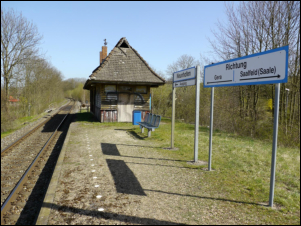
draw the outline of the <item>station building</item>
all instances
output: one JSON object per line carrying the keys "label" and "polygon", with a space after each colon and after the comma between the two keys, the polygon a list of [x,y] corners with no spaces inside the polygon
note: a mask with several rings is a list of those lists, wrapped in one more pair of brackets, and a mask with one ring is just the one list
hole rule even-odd
{"label": "station building", "polygon": [[88,80],[85,82],[84,89],[90,90],[90,110],[100,122],[132,122],[134,115],[138,113],[139,117],[144,118],[145,114],[151,110],[151,97],[150,88],[157,87],[165,84],[165,80],[153,71],[143,58],[139,54],[135,49],[130,46],[126,38],[121,38],[111,52],[107,56],[107,46],[102,46],[102,50],[100,53],[100,65],[95,69],[93,71]]}

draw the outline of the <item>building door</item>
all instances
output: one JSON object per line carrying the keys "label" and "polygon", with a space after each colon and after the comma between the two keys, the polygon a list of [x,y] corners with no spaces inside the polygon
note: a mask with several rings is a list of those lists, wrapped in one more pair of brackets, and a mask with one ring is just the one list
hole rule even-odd
{"label": "building door", "polygon": [[130,93],[120,93],[118,97],[118,122],[132,122],[132,116],[134,108],[134,94],[130,95]]}

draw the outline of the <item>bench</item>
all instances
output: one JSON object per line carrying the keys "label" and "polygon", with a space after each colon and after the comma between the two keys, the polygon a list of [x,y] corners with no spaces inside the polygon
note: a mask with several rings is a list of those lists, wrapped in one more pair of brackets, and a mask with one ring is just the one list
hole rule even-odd
{"label": "bench", "polygon": [[155,131],[155,129],[159,127],[161,119],[161,117],[160,115],[156,115],[149,113],[147,113],[145,117],[143,122],[138,122],[138,125],[139,123],[141,129],[141,133],[144,133],[144,128],[147,128],[148,130],[148,137],[152,136],[151,135],[151,131]]}

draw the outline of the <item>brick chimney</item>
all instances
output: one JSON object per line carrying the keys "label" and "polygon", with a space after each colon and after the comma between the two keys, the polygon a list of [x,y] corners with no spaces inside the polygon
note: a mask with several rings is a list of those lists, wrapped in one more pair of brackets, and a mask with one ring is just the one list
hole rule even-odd
{"label": "brick chimney", "polygon": [[100,53],[100,65],[106,57],[107,55],[107,46],[102,46],[102,51]]}

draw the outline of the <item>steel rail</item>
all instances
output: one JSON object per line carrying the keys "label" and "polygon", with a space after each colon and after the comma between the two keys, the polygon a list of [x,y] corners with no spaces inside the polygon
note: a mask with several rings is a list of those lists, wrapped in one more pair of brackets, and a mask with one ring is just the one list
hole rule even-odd
{"label": "steel rail", "polygon": [[22,189],[24,184],[27,182],[28,178],[28,177],[33,170],[37,163],[40,158],[50,143],[55,135],[56,135],[57,131],[70,113],[73,109],[74,105],[73,106],[69,112],[63,119],[59,125],[48,140],[35,158],[34,160],[25,172],[15,187],[5,201],[1,207],[1,225],[5,224],[4,223],[4,215],[7,210],[11,207],[11,203],[15,200],[15,198],[20,190]]}

